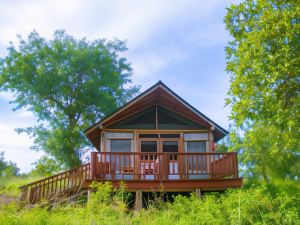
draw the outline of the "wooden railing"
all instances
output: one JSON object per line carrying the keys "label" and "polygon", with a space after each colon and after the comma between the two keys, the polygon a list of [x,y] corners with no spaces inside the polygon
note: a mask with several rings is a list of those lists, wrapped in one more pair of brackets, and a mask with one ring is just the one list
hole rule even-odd
{"label": "wooden railing", "polygon": [[94,180],[186,180],[209,179],[215,179],[238,178],[237,156],[235,152],[227,153],[130,153],[96,152],[93,152],[91,159],[91,179]]}
{"label": "wooden railing", "polygon": [[91,162],[81,166],[20,187],[21,191],[21,195],[20,199],[22,203],[29,204],[35,204],[43,200],[52,201],[73,195],[81,189],[84,181],[89,180],[111,181],[116,180],[155,180],[159,181],[178,180],[224,179],[231,178],[238,178],[237,154],[235,152],[227,153],[132,153],[92,152],[91,157]]}
{"label": "wooden railing", "polygon": [[29,204],[34,204],[43,200],[51,201],[57,198],[61,198],[65,195],[71,195],[77,192],[81,188],[83,181],[91,178],[90,173],[90,163],[78,167],[61,173],[60,173],[38,181],[25,185],[20,187],[21,191],[21,195],[20,200],[22,203]]}

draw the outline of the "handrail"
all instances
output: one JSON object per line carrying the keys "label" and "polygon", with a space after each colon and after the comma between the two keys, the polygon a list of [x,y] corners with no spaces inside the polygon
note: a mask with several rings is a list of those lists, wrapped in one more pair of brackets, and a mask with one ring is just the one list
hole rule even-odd
{"label": "handrail", "polygon": [[44,199],[50,201],[56,197],[60,197],[65,194],[75,193],[81,186],[84,180],[90,179],[90,163],[88,163],[72,169],[37,181],[36,181],[20,187],[21,191],[21,195],[20,200],[23,203],[28,204],[33,204],[39,202]]}
{"label": "handrail", "polygon": [[218,179],[238,178],[237,152],[219,153],[208,152],[198,153],[164,153],[150,152],[146,153],[136,152],[91,152],[91,162],[58,174],[21,186],[21,194],[20,201],[26,204],[34,204],[43,200],[53,201],[58,198],[69,196],[76,193],[82,188],[83,182],[94,180],[104,181],[127,180],[139,181],[148,180],[164,181],[177,180],[201,180],[205,179],[209,180]]}
{"label": "handrail", "polygon": [[136,152],[92,152],[91,161],[91,174],[92,180],[142,180],[146,179],[159,180],[178,180],[217,179],[238,178],[238,168],[236,158],[236,152],[216,153],[211,152],[195,153],[174,153],[150,152],[146,153]]}
{"label": "handrail", "polygon": [[50,176],[36,181],[30,183],[25,185],[20,186],[19,189],[23,189],[21,188],[32,185],[38,183],[42,182],[40,181],[48,180],[55,177],[68,173],[72,172],[70,171],[75,171],[81,168],[90,164],[91,163],[87,163],[85,164],[84,164],[80,166],[76,167],[66,171],[53,175]]}

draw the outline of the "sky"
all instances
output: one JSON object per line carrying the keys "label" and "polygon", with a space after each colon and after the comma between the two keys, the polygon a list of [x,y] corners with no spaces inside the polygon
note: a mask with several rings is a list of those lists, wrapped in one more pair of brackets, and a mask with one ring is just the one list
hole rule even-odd
{"label": "sky", "polygon": [[[52,38],[53,32],[58,29],[65,29],[67,33],[77,38],[85,37],[89,40],[101,38],[126,40],[128,49],[126,56],[132,67],[134,73],[132,77],[133,84],[141,85],[141,92],[161,80],[176,93],[211,119],[228,130],[229,125],[230,107],[225,107],[226,94],[229,88],[229,76],[225,71],[225,47],[230,38],[223,22],[227,7],[238,1],[222,0],[162,0],[158,1],[148,0],[112,0],[108,1],[100,0],[50,0],[46,1],[34,0],[0,0],[0,58],[5,57],[7,53],[6,49],[10,41],[17,44],[17,33],[25,38],[32,30],[36,30],[40,35],[49,39]],[[14,105],[8,103],[13,100],[13,93],[0,93],[0,151],[5,151],[5,159],[16,163],[22,172],[27,172],[34,166],[30,165],[39,159],[44,154],[30,149],[33,140],[23,134],[17,135],[15,128],[33,126],[36,122],[36,118],[32,113],[25,110],[13,111]]]}

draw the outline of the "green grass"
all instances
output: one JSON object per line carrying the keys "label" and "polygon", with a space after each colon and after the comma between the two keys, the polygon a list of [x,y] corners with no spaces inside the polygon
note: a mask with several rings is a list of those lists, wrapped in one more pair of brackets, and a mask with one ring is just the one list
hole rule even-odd
{"label": "green grass", "polygon": [[20,192],[19,187],[21,186],[29,183],[40,179],[39,177],[23,176],[20,176],[16,177],[0,177],[0,194],[1,194],[12,197],[16,197],[18,196]]}
{"label": "green grass", "polygon": [[16,204],[4,205],[0,210],[0,224],[6,225],[15,224],[34,225],[51,224],[55,225],[62,224],[91,224],[95,225],[100,224],[143,224],[152,225],[199,224],[287,224],[300,224],[300,199],[299,192],[291,194],[284,191],[275,193],[274,187],[270,192],[270,187],[266,186],[236,190],[230,190],[222,194],[215,193],[205,195],[201,200],[193,196],[189,197],[177,196],[173,203],[165,203],[161,201],[156,201],[149,205],[148,209],[144,209],[138,212],[128,211],[126,205],[123,201],[125,194],[121,191],[113,192],[110,183],[104,184],[96,184],[95,187],[98,191],[92,195],[90,201],[86,204],[78,204],[59,206],[53,208],[41,207],[29,208],[31,209],[22,208]]}

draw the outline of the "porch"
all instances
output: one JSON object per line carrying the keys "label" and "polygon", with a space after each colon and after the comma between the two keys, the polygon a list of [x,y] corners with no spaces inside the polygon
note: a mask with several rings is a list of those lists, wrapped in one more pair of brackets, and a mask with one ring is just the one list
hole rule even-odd
{"label": "porch", "polygon": [[126,152],[121,153],[111,152],[92,152],[90,168],[91,178],[86,182],[99,181],[111,181],[115,187],[119,187],[121,181],[125,181],[127,191],[141,190],[146,191],[157,191],[161,190],[168,191],[192,191],[198,188],[205,190],[224,190],[228,188],[236,188],[242,186],[242,179],[238,176],[237,156],[236,152],[224,153],[213,153],[209,152],[197,153],[156,153]]}

